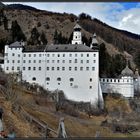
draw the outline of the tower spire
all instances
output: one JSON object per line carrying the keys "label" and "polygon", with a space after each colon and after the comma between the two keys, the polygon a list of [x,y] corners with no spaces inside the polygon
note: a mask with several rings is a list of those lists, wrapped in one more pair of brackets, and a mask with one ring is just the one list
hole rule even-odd
{"label": "tower spire", "polygon": [[90,46],[90,48],[94,49],[98,49],[98,42],[96,38],[96,33],[94,33],[92,38],[92,42]]}

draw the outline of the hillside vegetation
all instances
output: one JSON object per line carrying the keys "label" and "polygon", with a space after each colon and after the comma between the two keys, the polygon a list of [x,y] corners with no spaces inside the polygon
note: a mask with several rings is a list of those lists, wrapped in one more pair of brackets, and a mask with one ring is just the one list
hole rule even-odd
{"label": "hillside vegetation", "polygon": [[[119,75],[121,70],[125,67],[126,62],[123,61],[121,66],[117,73],[114,69],[116,69],[114,62],[118,58],[114,56],[119,54],[122,59],[129,59],[130,63],[130,66],[134,71],[136,67],[140,68],[140,42],[139,38],[140,36],[129,32],[116,29],[111,27],[97,19],[91,17],[91,16],[84,13],[80,14],[78,17],[72,14],[63,13],[63,14],[46,11],[41,10],[31,7],[24,5],[15,4],[13,5],[3,6],[5,7],[1,8],[0,15],[0,43],[1,47],[0,49],[2,53],[7,40],[10,44],[11,43],[17,40],[24,40],[27,42],[27,46],[37,46],[41,44],[67,44],[71,43],[72,37],[73,28],[76,23],[76,20],[79,19],[79,23],[82,28],[82,39],[85,44],[89,46],[91,42],[94,31],[97,35],[97,38],[100,44],[105,46],[107,55],[106,54],[106,59],[101,56],[100,57],[101,62],[105,59],[106,62],[104,63],[111,71],[104,71],[100,70],[100,75],[104,76],[108,76],[115,77]],[[111,63],[111,67],[109,66]],[[121,61],[118,62],[121,63]]]}

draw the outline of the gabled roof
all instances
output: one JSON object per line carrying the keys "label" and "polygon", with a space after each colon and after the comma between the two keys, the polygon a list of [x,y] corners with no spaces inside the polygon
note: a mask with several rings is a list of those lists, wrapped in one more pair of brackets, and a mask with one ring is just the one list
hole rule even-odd
{"label": "gabled roof", "polygon": [[13,43],[9,45],[9,48],[18,48],[23,47],[21,42],[16,41],[16,42]]}

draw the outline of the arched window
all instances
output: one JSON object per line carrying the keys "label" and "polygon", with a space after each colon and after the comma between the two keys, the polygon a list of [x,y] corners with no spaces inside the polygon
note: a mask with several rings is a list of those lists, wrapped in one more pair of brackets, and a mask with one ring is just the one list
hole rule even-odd
{"label": "arched window", "polygon": [[70,78],[70,81],[74,81],[74,78]]}
{"label": "arched window", "polygon": [[61,78],[59,77],[58,76],[57,81],[61,81]]}
{"label": "arched window", "polygon": [[50,81],[50,78],[48,77],[46,77],[46,81]]}
{"label": "arched window", "polygon": [[32,80],[35,81],[36,81],[36,77],[33,77]]}

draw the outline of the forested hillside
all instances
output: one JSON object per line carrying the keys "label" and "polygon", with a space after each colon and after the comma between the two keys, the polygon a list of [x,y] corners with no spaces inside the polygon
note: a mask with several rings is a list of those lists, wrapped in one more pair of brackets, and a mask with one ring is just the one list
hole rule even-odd
{"label": "forested hillside", "polygon": [[82,28],[82,37],[83,43],[90,47],[91,40],[93,33],[97,33],[97,39],[100,45],[100,76],[117,77],[125,66],[126,64],[126,58],[130,60],[129,65],[134,71],[137,66],[140,70],[140,39],[139,41],[140,36],[129,32],[120,30],[113,28],[102,22],[82,12],[78,17],[76,15],[64,13],[63,14],[45,11],[40,10],[29,6],[19,4],[9,5],[1,5],[0,16],[0,49],[3,53],[5,43],[11,43],[17,40],[23,40],[27,42],[27,46],[35,46],[37,47],[42,44],[64,44],[71,43],[72,37],[73,28],[76,23],[77,19],[79,23]]}

